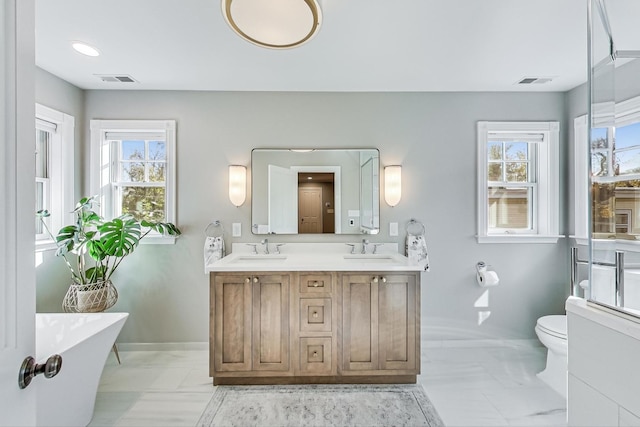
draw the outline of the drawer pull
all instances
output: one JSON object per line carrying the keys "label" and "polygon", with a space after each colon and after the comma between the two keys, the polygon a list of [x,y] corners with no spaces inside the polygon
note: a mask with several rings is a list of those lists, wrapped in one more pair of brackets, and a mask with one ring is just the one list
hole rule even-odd
{"label": "drawer pull", "polygon": [[386,283],[387,280],[386,277],[382,277],[382,282],[385,283]]}
{"label": "drawer pull", "polygon": [[317,318],[318,316],[318,312],[313,311],[315,312],[312,313],[312,317]]}
{"label": "drawer pull", "polygon": [[314,358],[318,356],[318,352],[316,351],[314,351],[312,355]]}
{"label": "drawer pull", "polygon": [[374,283],[378,283],[378,277],[374,277],[373,280]]}
{"label": "drawer pull", "polygon": [[319,285],[318,281],[314,281],[313,283],[313,287],[318,287]]}
{"label": "drawer pull", "polygon": [[245,281],[245,283],[249,283],[250,282],[250,278],[246,278]]}
{"label": "drawer pull", "polygon": [[257,283],[258,282],[258,278],[256,277],[254,277],[253,280],[254,283]]}

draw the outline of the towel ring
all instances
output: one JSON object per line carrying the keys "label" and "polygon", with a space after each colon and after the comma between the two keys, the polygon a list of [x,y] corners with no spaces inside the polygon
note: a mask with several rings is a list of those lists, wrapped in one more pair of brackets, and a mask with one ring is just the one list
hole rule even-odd
{"label": "towel ring", "polygon": [[[204,230],[204,233],[206,237],[223,237],[224,235],[224,228],[222,224],[219,220],[214,220],[207,225]],[[215,234],[209,234],[209,230],[211,226],[212,227],[214,228],[212,232]]]}
{"label": "towel ring", "polygon": [[424,224],[412,218],[407,224],[407,231],[409,234],[418,236],[420,235],[424,235],[426,230]]}

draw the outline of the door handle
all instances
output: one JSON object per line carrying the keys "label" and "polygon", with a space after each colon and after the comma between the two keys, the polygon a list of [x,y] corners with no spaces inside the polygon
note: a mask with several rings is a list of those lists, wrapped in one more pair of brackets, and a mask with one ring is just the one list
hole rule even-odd
{"label": "door handle", "polygon": [[20,369],[18,380],[20,389],[26,388],[34,377],[39,374],[44,374],[45,378],[52,378],[60,372],[62,365],[62,356],[55,354],[57,355],[50,356],[44,364],[36,364],[34,357],[29,356],[25,358]]}

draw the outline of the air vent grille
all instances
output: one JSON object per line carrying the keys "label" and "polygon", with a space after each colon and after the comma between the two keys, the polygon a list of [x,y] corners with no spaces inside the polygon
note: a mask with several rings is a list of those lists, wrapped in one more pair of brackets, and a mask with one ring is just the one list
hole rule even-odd
{"label": "air vent grille", "polygon": [[134,78],[128,75],[120,74],[118,75],[94,75],[103,81],[104,82],[127,83],[133,83],[137,82]]}
{"label": "air vent grille", "polygon": [[551,77],[525,77],[521,79],[515,84],[527,85],[530,84],[542,84],[547,83],[553,80],[553,78]]}

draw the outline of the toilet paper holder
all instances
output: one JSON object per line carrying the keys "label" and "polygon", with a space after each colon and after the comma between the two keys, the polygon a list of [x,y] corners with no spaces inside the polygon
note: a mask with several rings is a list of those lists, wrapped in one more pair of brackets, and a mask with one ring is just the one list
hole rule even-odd
{"label": "toilet paper holder", "polygon": [[485,262],[481,261],[479,261],[476,265],[476,267],[477,273],[484,272],[488,271],[487,270],[487,266]]}
{"label": "toilet paper holder", "polygon": [[480,261],[476,265],[476,271],[477,269],[476,277],[477,283],[482,287],[487,287],[494,286],[498,285],[499,281],[499,277],[495,271],[488,271],[486,262]]}

